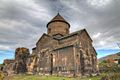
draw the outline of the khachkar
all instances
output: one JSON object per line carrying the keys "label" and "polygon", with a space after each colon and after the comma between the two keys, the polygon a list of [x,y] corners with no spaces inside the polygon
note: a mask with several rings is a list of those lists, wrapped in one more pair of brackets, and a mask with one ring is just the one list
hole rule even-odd
{"label": "khachkar", "polygon": [[[49,75],[68,76],[78,76],[89,75],[93,74],[97,72],[97,54],[92,44],[93,41],[92,40],[86,30],[87,29],[82,29],[78,31],[72,33],[71,34],[69,30],[70,28],[70,24],[58,13],[47,25],[47,33],[43,33],[43,34],[37,42],[36,45],[36,47],[32,49],[32,54],[29,54],[29,50],[27,49],[25,49],[25,53],[23,48],[22,52],[20,49],[16,49],[15,62],[13,63],[17,66],[12,70],[16,73],[26,72],[26,71],[31,74]],[[21,66],[22,65],[24,66]]]}

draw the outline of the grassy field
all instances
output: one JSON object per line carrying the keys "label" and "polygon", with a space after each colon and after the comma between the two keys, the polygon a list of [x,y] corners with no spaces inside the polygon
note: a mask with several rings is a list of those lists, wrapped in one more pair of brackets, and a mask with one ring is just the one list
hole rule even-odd
{"label": "grassy field", "polygon": [[34,75],[17,75],[13,76],[10,76],[5,78],[4,80],[100,80],[102,76],[103,75],[100,76],[94,77],[90,77],[78,78],[80,77],[76,78],[72,78],[62,77],[48,76],[44,76]]}

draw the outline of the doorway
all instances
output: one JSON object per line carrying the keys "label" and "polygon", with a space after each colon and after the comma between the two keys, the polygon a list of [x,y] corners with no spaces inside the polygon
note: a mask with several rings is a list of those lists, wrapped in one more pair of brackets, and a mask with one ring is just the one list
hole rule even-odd
{"label": "doorway", "polygon": [[50,72],[51,76],[53,73],[53,54],[49,55],[51,56],[50,61],[51,62],[50,65],[51,68]]}

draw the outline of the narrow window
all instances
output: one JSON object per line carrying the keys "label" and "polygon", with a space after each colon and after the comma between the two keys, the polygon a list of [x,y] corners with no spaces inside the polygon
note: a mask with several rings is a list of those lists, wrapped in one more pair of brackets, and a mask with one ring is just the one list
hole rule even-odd
{"label": "narrow window", "polygon": [[51,33],[51,28],[50,29],[49,27],[48,32]]}

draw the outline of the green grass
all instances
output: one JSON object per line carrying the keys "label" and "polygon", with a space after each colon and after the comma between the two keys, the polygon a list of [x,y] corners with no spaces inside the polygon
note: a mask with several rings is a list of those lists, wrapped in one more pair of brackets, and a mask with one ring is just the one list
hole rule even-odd
{"label": "green grass", "polygon": [[5,78],[4,80],[100,80],[103,75],[94,77],[85,77],[80,79],[79,77],[75,78],[59,77],[53,76],[46,76],[32,75],[16,75],[14,76],[10,76]]}
{"label": "green grass", "polygon": [[11,80],[74,80],[74,78],[70,78],[62,77],[48,76],[44,76],[34,75],[15,75],[17,76],[12,76],[5,79],[6,80],[9,78]]}

